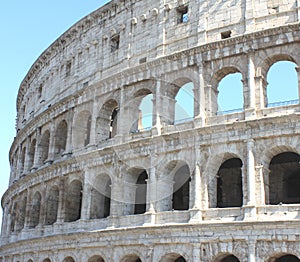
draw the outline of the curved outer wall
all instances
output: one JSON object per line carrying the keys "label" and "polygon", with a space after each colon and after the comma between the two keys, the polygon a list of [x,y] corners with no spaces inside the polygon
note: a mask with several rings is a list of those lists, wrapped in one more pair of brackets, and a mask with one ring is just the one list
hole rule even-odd
{"label": "curved outer wall", "polygon": [[[267,107],[267,72],[276,61],[285,60],[300,64],[299,0],[274,1],[266,0],[217,1],[155,0],[114,0],[87,16],[68,30],[47,49],[34,64],[21,84],[17,100],[17,134],[10,151],[11,174],[9,187],[2,198],[3,218],[0,253],[0,261],[65,261],[194,261],[221,261],[228,255],[233,255],[240,261],[276,261],[284,255],[300,256],[300,200],[296,190],[285,193],[293,187],[284,187],[284,177],[273,179],[273,163],[286,164],[279,168],[300,171],[292,165],[299,162],[300,146],[299,103],[285,104],[274,107]],[[218,113],[218,84],[225,75],[239,71],[243,80],[243,109],[237,112]],[[176,121],[174,108],[178,91],[186,83],[193,84],[194,118]],[[143,98],[152,93],[152,128],[143,129],[140,124],[139,105]],[[226,188],[224,173],[232,175]],[[292,184],[300,185],[298,177],[293,176]]]}

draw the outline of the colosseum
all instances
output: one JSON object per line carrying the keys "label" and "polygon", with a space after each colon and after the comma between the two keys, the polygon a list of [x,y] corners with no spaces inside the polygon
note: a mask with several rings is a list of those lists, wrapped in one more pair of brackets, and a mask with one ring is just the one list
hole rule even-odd
{"label": "colosseum", "polygon": [[[284,61],[294,65],[293,72],[300,81],[300,6],[300,0],[113,0],[76,23],[47,48],[33,64],[20,86],[17,99],[16,135],[9,154],[11,169],[9,186],[2,198],[3,217],[0,248],[0,261],[5,262],[190,262],[194,261],[215,262],[293,262],[300,261],[300,99],[270,103],[270,90],[267,79],[270,68]],[[240,109],[221,111],[219,100],[221,92],[220,83],[226,76],[241,75],[242,105]],[[178,95],[186,89],[187,97]],[[296,80],[296,94],[300,84]],[[235,93],[228,87],[226,93]]]}

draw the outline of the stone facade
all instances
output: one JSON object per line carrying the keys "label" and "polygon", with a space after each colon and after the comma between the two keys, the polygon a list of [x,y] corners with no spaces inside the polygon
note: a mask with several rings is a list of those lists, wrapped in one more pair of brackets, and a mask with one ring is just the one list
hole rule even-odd
{"label": "stone facade", "polygon": [[[296,103],[269,107],[267,93],[267,74],[271,66],[278,61],[290,61],[300,66],[300,0],[225,0],[221,1],[171,0],[113,0],[75,24],[40,55],[21,84],[17,100],[17,134],[10,151],[11,174],[9,187],[2,198],[3,218],[0,252],[0,261],[19,262],[83,262],[120,261],[124,262],[149,261],[157,262],[188,261],[250,261],[300,261],[300,181],[299,177],[300,145],[300,104]],[[218,113],[218,84],[225,76],[237,72],[242,75],[243,91],[243,109],[237,112]],[[177,92],[187,83],[193,84],[194,118],[177,121],[175,109]],[[141,128],[140,102],[148,95],[152,95],[152,126],[146,129]]]}

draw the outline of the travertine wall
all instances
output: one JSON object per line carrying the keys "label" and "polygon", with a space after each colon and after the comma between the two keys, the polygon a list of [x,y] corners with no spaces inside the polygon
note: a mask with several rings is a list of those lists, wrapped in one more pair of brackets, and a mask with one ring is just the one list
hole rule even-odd
{"label": "travertine wall", "polygon": [[[299,238],[300,196],[295,189],[300,184],[298,163],[300,159],[299,102],[291,104],[283,103],[277,107],[268,107],[267,86],[267,73],[271,66],[277,61],[290,61],[300,65],[298,1],[191,1],[122,1],[111,2],[75,24],[47,49],[34,64],[21,84],[17,101],[18,112],[16,137],[10,151],[11,172],[9,188],[1,199],[4,212],[1,237],[0,261],[65,261],[228,261],[287,261],[285,255],[300,256]],[[222,114],[218,110],[218,86],[223,77],[234,72],[241,72],[243,87],[243,109]],[[187,83],[193,84],[194,118],[177,121],[175,115],[176,94]],[[152,125],[149,129],[141,129],[139,106],[143,98],[153,94]],[[226,160],[237,159],[241,165],[225,165]],[[275,158],[280,168],[272,166]],[[281,192],[274,198],[278,187]]]}

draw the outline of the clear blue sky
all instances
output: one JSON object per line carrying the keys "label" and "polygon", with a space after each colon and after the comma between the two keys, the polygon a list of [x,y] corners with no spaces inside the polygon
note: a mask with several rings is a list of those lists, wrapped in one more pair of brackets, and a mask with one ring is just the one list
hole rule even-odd
{"label": "clear blue sky", "polygon": [[[0,155],[1,166],[0,173],[0,195],[2,196],[8,185],[9,171],[8,153],[15,134],[15,129],[16,107],[15,103],[18,89],[21,82],[31,66],[38,57],[49,45],[72,25],[83,17],[109,1],[105,0],[53,0],[45,1],[31,0],[27,1],[21,0],[17,1],[11,0],[9,1],[1,1],[0,6],[0,30],[1,34],[0,49],[0,92],[1,106],[0,110],[1,118]],[[228,97],[224,99],[230,102],[220,106],[225,110],[239,107],[242,105],[233,103],[236,99],[231,96],[235,93],[231,90]],[[284,74],[276,73],[280,79],[275,81],[281,84],[286,94],[290,94],[286,88],[290,84],[281,81]],[[293,94],[284,99],[280,95],[272,99],[273,101],[294,99],[297,95]],[[287,75],[287,79],[291,78]],[[2,209],[0,214],[2,217]],[[230,85],[225,88],[230,88]]]}
{"label": "clear blue sky", "polygon": [[[104,0],[47,0],[49,1],[29,0],[28,1],[20,0],[0,1],[0,31],[1,35],[0,48],[0,107],[1,120],[0,143],[0,161],[1,165],[0,174],[0,195],[2,196],[8,186],[9,174],[9,170],[8,153],[15,134],[16,102],[17,92],[20,84],[31,66],[38,57],[51,43],[76,22],[91,12],[110,1]],[[0,214],[2,219],[2,208]]]}

